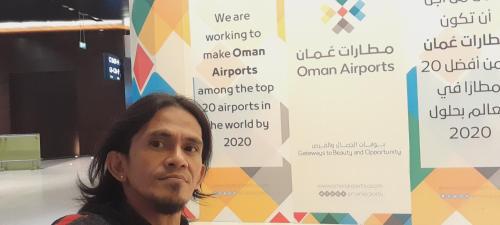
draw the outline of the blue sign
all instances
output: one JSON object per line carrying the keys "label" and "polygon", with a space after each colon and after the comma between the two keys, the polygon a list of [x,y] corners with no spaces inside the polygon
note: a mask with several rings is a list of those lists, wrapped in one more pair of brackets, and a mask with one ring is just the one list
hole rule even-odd
{"label": "blue sign", "polygon": [[104,71],[105,79],[114,80],[121,80],[122,78],[121,66],[121,62],[119,58],[116,56],[108,53],[104,53],[103,56]]}

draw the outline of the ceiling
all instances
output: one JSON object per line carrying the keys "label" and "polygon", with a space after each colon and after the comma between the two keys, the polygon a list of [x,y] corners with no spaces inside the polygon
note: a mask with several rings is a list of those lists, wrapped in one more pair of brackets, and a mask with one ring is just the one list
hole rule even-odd
{"label": "ceiling", "polygon": [[1,2],[0,9],[0,22],[13,22],[36,21],[60,21],[79,20],[79,13],[86,17],[83,19],[104,20],[120,20],[129,16],[128,0],[7,0]]}

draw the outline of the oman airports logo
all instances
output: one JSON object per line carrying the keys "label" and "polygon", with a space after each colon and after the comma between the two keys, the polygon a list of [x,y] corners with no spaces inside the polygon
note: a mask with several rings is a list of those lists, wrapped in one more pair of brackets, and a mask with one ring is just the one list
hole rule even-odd
{"label": "oman airports logo", "polygon": [[[325,4],[321,6],[321,10],[323,13],[322,20],[325,24],[329,24],[332,19],[339,18],[335,22],[332,31],[338,34],[343,31],[350,33],[353,31],[354,27],[352,21],[356,19],[356,20],[361,21],[365,18],[365,14],[361,11],[365,4],[362,0],[353,1],[345,0],[333,0],[341,6],[335,6]],[[355,3],[353,5],[347,4],[349,3]]]}

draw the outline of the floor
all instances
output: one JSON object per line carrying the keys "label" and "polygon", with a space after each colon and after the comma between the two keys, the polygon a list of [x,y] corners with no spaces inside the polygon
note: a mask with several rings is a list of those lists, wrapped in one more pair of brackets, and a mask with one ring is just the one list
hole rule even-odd
{"label": "floor", "polygon": [[[56,219],[64,215],[76,212],[79,208],[80,204],[76,199],[79,195],[76,184],[77,176],[85,178],[91,157],[83,157],[79,158],[55,160],[48,160],[42,161],[42,169],[38,170],[0,171],[0,225],[17,225],[50,224]],[[211,225],[215,224],[236,225],[241,223],[203,223],[192,223],[195,225]]]}
{"label": "floor", "polygon": [[42,162],[42,169],[38,170],[0,171],[0,225],[49,224],[57,218],[68,213],[76,212],[79,207],[79,202],[75,199],[79,194],[76,184],[76,175],[85,176],[90,160],[90,156],[85,158],[54,160],[47,160]]}

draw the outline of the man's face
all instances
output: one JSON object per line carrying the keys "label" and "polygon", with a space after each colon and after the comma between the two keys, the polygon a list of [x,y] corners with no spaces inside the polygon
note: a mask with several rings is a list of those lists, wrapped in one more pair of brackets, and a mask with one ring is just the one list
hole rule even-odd
{"label": "man's face", "polygon": [[132,198],[146,204],[152,204],[159,211],[166,213],[173,213],[173,211],[179,210],[191,199],[193,191],[200,185],[205,168],[202,162],[202,152],[203,148],[201,127],[193,115],[181,108],[173,106],[164,108],[157,112],[152,119],[139,130],[133,137],[128,158],[125,162],[125,171],[127,180],[123,184],[128,198]]}

